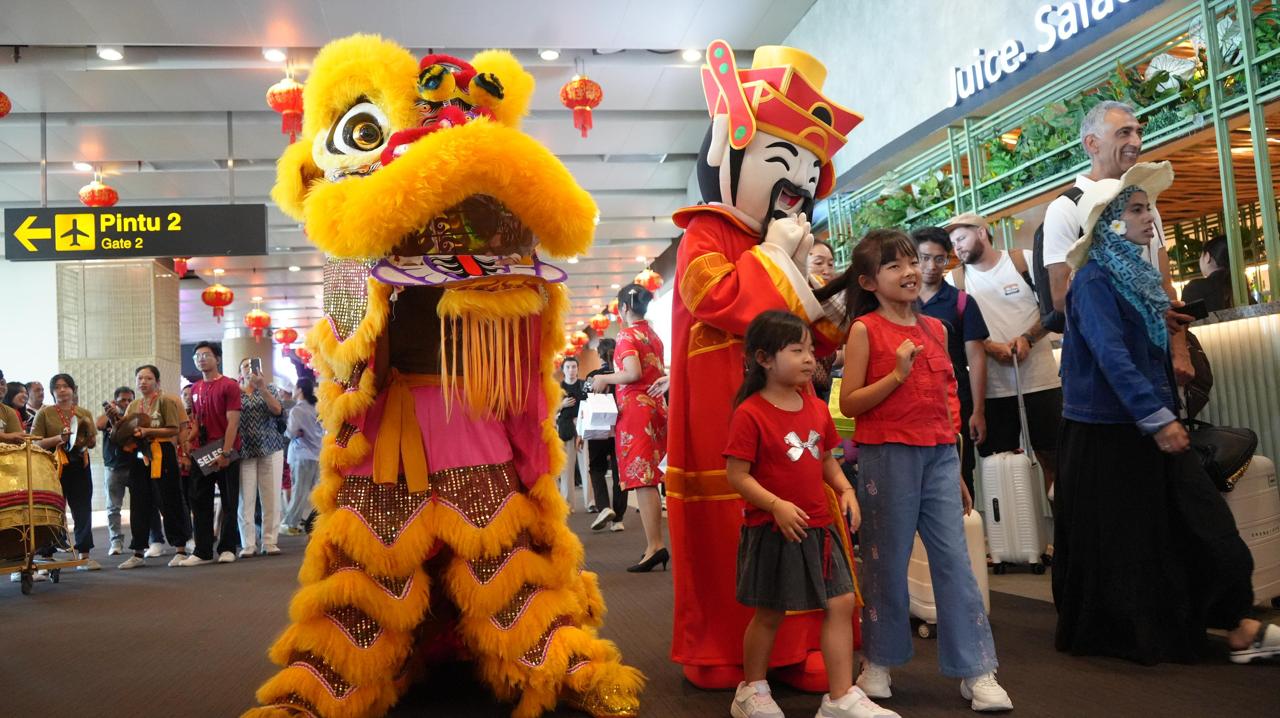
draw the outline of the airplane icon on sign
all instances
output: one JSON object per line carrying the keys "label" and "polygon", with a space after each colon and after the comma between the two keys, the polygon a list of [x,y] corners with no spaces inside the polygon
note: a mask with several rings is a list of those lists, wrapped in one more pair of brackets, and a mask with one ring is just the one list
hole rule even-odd
{"label": "airplane icon on sign", "polygon": [[94,236],[89,233],[85,232],[79,228],[78,218],[72,217],[72,227],[65,232],[58,236],[61,240],[70,237],[70,241],[67,248],[81,248],[80,238],[90,239]]}

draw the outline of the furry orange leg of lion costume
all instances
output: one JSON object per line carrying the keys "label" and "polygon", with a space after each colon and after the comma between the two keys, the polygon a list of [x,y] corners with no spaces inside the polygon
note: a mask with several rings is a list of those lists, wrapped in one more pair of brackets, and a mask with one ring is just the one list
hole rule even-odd
{"label": "furry orange leg of lion costume", "polygon": [[306,223],[308,235],[329,257],[325,270],[325,318],[306,338],[320,378],[320,415],[327,432],[321,456],[321,481],[313,496],[321,515],[305,557],[288,627],[269,652],[282,669],[257,691],[261,705],[245,716],[382,716],[434,655],[467,655],[496,696],[515,703],[515,718],[533,718],[563,702],[598,716],[636,716],[642,676],[621,663],[616,646],[595,636],[605,611],[594,575],[581,570],[583,546],[565,525],[567,508],[554,483],[564,457],[549,408],[558,404],[559,390],[550,373],[567,304],[561,271],[538,260],[535,247],[561,257],[585,252],[593,233],[595,205],[552,154],[517,129],[533,90],[533,80],[507,52],[487,51],[471,61],[431,55],[419,65],[407,51],[378,37],[357,35],[331,43],[318,54],[306,86],[304,135],[282,155],[273,197],[286,212]]}

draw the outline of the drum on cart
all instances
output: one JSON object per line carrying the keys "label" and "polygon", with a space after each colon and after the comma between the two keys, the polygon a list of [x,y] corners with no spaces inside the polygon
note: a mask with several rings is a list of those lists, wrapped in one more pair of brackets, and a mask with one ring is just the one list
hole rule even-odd
{"label": "drum on cart", "polygon": [[66,502],[60,484],[60,470],[55,455],[41,448],[30,437],[21,445],[0,444],[0,571],[15,571],[21,573],[22,593],[30,593],[35,570],[46,570],[56,583],[61,568],[76,565],[84,561],[38,561],[37,552],[48,547],[68,547],[65,512]]}

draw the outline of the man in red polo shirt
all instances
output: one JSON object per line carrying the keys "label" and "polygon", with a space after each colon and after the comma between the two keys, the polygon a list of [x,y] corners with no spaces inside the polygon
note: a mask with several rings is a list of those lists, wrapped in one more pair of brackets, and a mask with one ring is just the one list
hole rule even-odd
{"label": "man in red polo shirt", "polygon": [[213,532],[214,510],[213,496],[215,485],[222,501],[222,517],[217,548],[217,562],[230,563],[235,561],[238,541],[237,508],[239,493],[239,463],[226,458],[241,447],[238,429],[241,407],[241,392],[237,382],[221,374],[219,368],[222,354],[219,345],[201,341],[194,350],[194,361],[203,378],[192,386],[193,418],[198,428],[198,446],[203,447],[221,440],[223,453],[216,461],[217,470],[205,475],[197,469],[191,508],[195,515],[195,552],[178,565],[186,567],[210,564],[214,559]]}

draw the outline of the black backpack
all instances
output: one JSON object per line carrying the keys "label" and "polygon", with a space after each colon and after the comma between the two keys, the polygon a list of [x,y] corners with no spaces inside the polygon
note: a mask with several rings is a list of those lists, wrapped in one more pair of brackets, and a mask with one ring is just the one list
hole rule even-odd
{"label": "black backpack", "polygon": [[[1045,330],[1061,333],[1065,330],[1066,318],[1065,313],[1054,309],[1052,292],[1048,273],[1043,260],[1044,228],[1043,222],[1035,231],[1033,245],[1032,271],[1034,278],[1034,287],[1040,310],[1041,324]],[[1059,196],[1068,198],[1077,205],[1083,194],[1083,189],[1074,185]],[[1083,236],[1082,228],[1079,236]]]}

